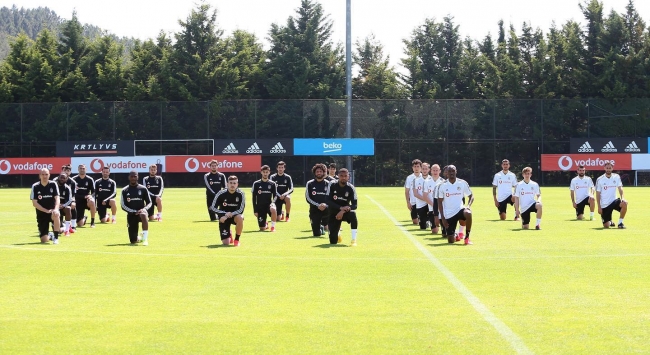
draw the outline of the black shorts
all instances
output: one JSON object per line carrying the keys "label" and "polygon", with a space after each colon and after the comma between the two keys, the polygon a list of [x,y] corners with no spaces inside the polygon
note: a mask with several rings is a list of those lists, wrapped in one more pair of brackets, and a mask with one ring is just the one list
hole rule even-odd
{"label": "black shorts", "polygon": [[[283,200],[278,197],[275,201],[275,204],[278,212],[279,214],[281,210],[282,212],[282,206],[286,204],[286,200],[284,200]],[[290,195],[288,195],[289,199],[291,198]],[[284,198],[286,199],[286,197]]]}
{"label": "black shorts", "polygon": [[105,218],[106,216],[107,209],[110,209],[110,201],[114,201],[114,199],[112,199],[108,201],[106,205],[103,205],[102,203],[103,201],[98,202],[96,208],[97,206],[97,212],[100,219],[100,220]]}
{"label": "black shorts", "polygon": [[236,217],[233,217],[226,219],[226,221],[222,223],[220,220],[221,216],[218,216],[219,220],[220,239],[223,240],[223,239],[227,239],[231,234],[230,229],[231,225],[236,225],[236,223],[234,219]]}
{"label": "black shorts", "polygon": [[447,235],[452,235],[449,233],[455,233],[456,228],[459,221],[462,220],[466,220],[465,215],[464,217],[465,208],[462,208],[458,213],[451,217],[446,219],[449,226],[447,229]]}
{"label": "black shorts", "polygon": [[621,205],[621,200],[622,199],[618,198],[611,203],[611,204],[606,207],[602,208],[602,212],[601,216],[602,220],[602,224],[612,220],[612,214],[613,210],[620,212],[621,210],[620,203]]}
{"label": "black shorts", "polygon": [[511,206],[515,204],[512,201],[512,197],[511,195],[504,199],[503,201],[499,202],[499,205],[498,210],[500,214],[505,213],[506,213],[507,209],[507,205],[510,204]]}
{"label": "black shorts", "polygon": [[537,202],[536,202],[524,212],[521,212],[522,226],[524,225],[528,225],[530,222],[531,217],[530,214],[537,211],[536,208]]}
{"label": "black shorts", "polygon": [[589,205],[589,201],[590,197],[588,195],[585,199],[580,202],[576,204],[576,216],[583,215],[585,207]]}
{"label": "black shorts", "polygon": [[411,218],[412,220],[417,219],[418,219],[417,209],[415,204],[411,205]]}
{"label": "black shorts", "polygon": [[439,216],[438,199],[439,198],[434,198],[433,201],[433,215],[434,217],[438,217]]}
{"label": "black shorts", "polygon": [[255,213],[259,214],[258,215],[257,219],[258,223],[258,226],[261,228],[266,226],[266,218],[267,216],[271,216],[271,205],[263,206],[258,205],[256,208]]}
{"label": "black shorts", "polygon": [[37,223],[40,236],[44,236],[48,234],[49,230],[50,224],[52,221],[52,216],[50,213],[46,213],[39,210],[36,210]]}
{"label": "black shorts", "polygon": [[82,220],[83,220],[85,214],[85,210],[89,210],[88,204],[86,198],[84,197],[78,197],[80,198],[76,198],[76,202],[77,220],[78,222]]}

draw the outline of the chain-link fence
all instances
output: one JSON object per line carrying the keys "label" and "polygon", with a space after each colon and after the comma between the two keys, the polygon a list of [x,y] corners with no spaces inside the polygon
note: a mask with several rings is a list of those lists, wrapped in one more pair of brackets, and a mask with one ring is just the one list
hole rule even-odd
{"label": "chain-link fence", "polygon": [[[460,176],[474,185],[489,185],[503,158],[510,159],[513,171],[519,171],[526,166],[533,166],[537,181],[547,185],[567,183],[567,173],[539,173],[540,153],[569,153],[570,137],[650,137],[650,99],[633,99],[613,101],[586,99],[574,100],[354,100],[352,110],[352,138],[375,138],[375,156],[354,157],[355,181],[357,185],[393,186],[403,184],[404,179],[410,172],[410,161],[416,158],[441,165],[456,164]],[[109,102],[0,104],[0,157],[42,157],[56,155],[56,141],[146,140],[265,138],[345,138],[346,104],[345,100],[237,100],[198,102]],[[338,157],[295,157],[284,157],[296,182],[301,183],[311,178],[311,168],[315,163],[336,161],[342,167],[345,159]],[[147,155],[170,154],[161,147],[147,149]],[[263,163],[275,166],[278,157],[263,157]]]}

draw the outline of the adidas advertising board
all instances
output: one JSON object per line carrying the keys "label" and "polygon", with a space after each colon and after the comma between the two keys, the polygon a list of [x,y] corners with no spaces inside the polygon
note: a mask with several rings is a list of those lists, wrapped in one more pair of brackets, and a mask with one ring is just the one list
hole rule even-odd
{"label": "adidas advertising board", "polygon": [[571,138],[570,145],[571,148],[570,153],[648,153],[648,139],[644,138]]}
{"label": "adidas advertising board", "polygon": [[277,155],[290,156],[294,155],[293,148],[293,139],[236,139],[228,140],[220,139],[215,141],[215,153],[222,155],[267,155]]}

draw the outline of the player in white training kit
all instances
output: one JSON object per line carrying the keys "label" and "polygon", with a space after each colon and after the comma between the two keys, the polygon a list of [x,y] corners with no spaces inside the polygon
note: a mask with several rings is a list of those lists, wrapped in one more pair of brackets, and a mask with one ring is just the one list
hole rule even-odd
{"label": "player in white training kit", "polygon": [[[498,208],[500,219],[504,221],[507,217],[506,213],[508,204],[513,205],[514,203],[513,190],[517,185],[517,176],[509,170],[510,164],[508,159],[503,159],[501,165],[503,170],[495,174],[492,182],[493,188],[494,205]],[[519,220],[519,214],[515,214],[515,221]]]}
{"label": "player in white training kit", "polygon": [[429,163],[421,163],[421,174],[413,180],[412,191],[415,198],[415,206],[417,213],[419,226],[421,230],[427,229],[428,225],[428,203],[425,197],[425,187],[426,183],[429,178],[428,174],[429,170]]}
{"label": "player in white training kit", "polygon": [[585,165],[580,165],[577,171],[578,175],[571,180],[570,187],[570,193],[573,207],[576,211],[577,220],[584,220],[584,210],[587,205],[590,207],[590,216],[589,220],[593,220],[595,207],[594,190],[595,190],[593,181],[590,177],[585,175]]}
{"label": "player in white training kit", "polygon": [[532,212],[536,212],[536,230],[540,230],[541,228],[542,211],[541,192],[538,184],[531,180],[532,174],[532,168],[526,166],[522,171],[523,180],[517,184],[515,191],[515,205],[516,213],[521,216],[522,224],[522,229],[529,229],[530,215]]}
{"label": "player in white training kit", "polygon": [[416,199],[414,195],[412,190],[413,182],[415,178],[421,176],[421,166],[422,162],[418,159],[413,159],[412,164],[413,174],[409,175],[406,179],[405,186],[405,197],[408,209],[409,209],[411,217],[413,224],[419,224],[417,213],[416,204]]}
{"label": "player in white training kit", "polygon": [[[473,243],[470,240],[470,235],[472,224],[472,213],[470,208],[474,201],[472,192],[468,184],[465,180],[456,178],[457,171],[455,165],[449,165],[446,170],[448,175],[448,180],[440,185],[438,189],[438,202],[441,213],[441,220],[449,243],[453,243],[462,239],[460,236],[455,234],[456,224],[461,220],[465,221],[466,227],[466,232],[464,238],[464,244],[468,245]],[[468,196],[468,203],[466,208],[464,205],[463,200],[465,196]]]}
{"label": "player in white training kit", "polygon": [[[613,210],[619,211],[620,213],[618,228],[625,229],[623,221],[627,211],[628,203],[624,198],[621,177],[617,174],[612,172],[613,168],[613,164],[610,162],[605,163],[605,173],[596,180],[596,198],[598,205],[598,212],[601,216],[602,222],[604,228],[613,227],[612,214]],[[616,191],[619,191],[620,197],[616,199]]]}

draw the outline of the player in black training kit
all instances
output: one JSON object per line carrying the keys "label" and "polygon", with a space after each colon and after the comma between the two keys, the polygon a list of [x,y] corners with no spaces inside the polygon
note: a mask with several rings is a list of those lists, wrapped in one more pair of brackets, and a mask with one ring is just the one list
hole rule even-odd
{"label": "player in black training kit", "polygon": [[[95,181],[95,198],[97,206],[97,210],[101,223],[108,223],[110,220],[113,224],[116,223],[115,217],[117,210],[115,198],[116,196],[116,184],[114,180],[110,178],[110,169],[108,166],[104,166],[102,170],[102,178]],[[110,206],[111,211],[111,215],[107,215],[107,210]]]}
{"label": "player in black training kit", "polygon": [[284,221],[285,217],[282,211],[282,205],[286,203],[286,222],[290,222],[289,221],[291,206],[291,194],[294,188],[291,176],[284,173],[286,166],[285,162],[281,161],[277,163],[277,173],[273,175],[269,178],[277,184],[278,194],[277,192],[276,206],[278,213],[280,216],[280,221]]}
{"label": "player in black training kit", "polygon": [[71,167],[68,163],[67,165],[63,165],[61,170],[61,174],[66,174],[67,176],[66,184],[69,186],[72,192],[72,203],[70,204],[71,214],[71,218],[69,232],[74,234],[76,231],[76,218],[77,220],[76,202],[74,196],[76,192],[76,183],[74,179],[72,179],[71,171]]}
{"label": "player in black training kit", "polygon": [[57,183],[49,180],[50,174],[48,169],[44,168],[40,170],[39,176],[40,180],[32,185],[30,198],[36,211],[37,221],[41,243],[45,243],[49,241],[49,230],[50,222],[54,223],[53,230],[54,236],[52,240],[54,244],[58,244],[58,238],[60,230],[59,192]]}
{"label": "player in black training kit", "polygon": [[[141,241],[144,246],[148,245],[148,225],[147,210],[152,204],[150,196],[147,189],[142,185],[138,184],[138,175],[137,171],[131,171],[129,175],[129,185],[123,188],[121,198],[121,207],[127,214],[127,225],[130,243],[133,245]],[[142,223],[142,239],[138,238],[139,223]]]}
{"label": "player in black training kit", "polygon": [[[59,209],[60,213],[61,232],[66,236],[70,236],[71,205],[74,201],[74,196],[70,187],[67,183],[69,179],[67,174],[63,173],[58,176],[58,178],[54,180],[57,182],[60,194],[59,199],[60,205]],[[63,221],[65,216],[65,222]]]}
{"label": "player in black training kit", "polygon": [[271,232],[275,232],[275,226],[277,218],[277,212],[275,204],[277,190],[277,186],[273,181],[269,180],[270,168],[267,164],[261,167],[261,172],[262,178],[254,182],[251,191],[252,195],[253,211],[258,221],[258,225],[261,231],[268,229],[266,218],[268,214],[271,216]]}
{"label": "player in black training kit", "polygon": [[343,242],[338,234],[342,221],[348,222],[351,226],[351,246],[356,246],[357,229],[358,225],[356,214],[357,202],[357,195],[355,187],[349,183],[349,174],[347,169],[341,168],[339,172],[337,181],[330,184],[327,191],[329,211],[329,216],[328,220],[330,244],[335,244]]}
{"label": "player in black training kit", "polygon": [[86,219],[84,215],[87,208],[91,211],[91,228],[96,227],[94,222],[96,210],[95,201],[93,197],[94,195],[94,180],[90,177],[86,175],[86,168],[84,164],[78,166],[78,174],[72,178],[76,184],[75,198],[77,214],[77,224],[84,227]]}
{"label": "player in black training kit", "polygon": [[337,180],[338,178],[336,175],[336,164],[334,163],[330,163],[328,168],[327,174],[324,179],[328,182],[331,182]]}
{"label": "player in black training kit", "polygon": [[312,169],[315,178],[308,181],[306,185],[305,196],[306,200],[309,205],[309,215],[313,236],[320,236],[325,235],[325,227],[328,223],[328,211],[327,190],[330,182],[325,179],[326,167],[324,164],[316,164]]}
{"label": "player in black training kit", "polygon": [[[244,194],[238,187],[238,178],[232,175],[228,177],[228,185],[227,189],[219,191],[216,195],[210,209],[219,216],[219,226],[221,242],[225,245],[233,244],[238,247],[240,243],[239,239],[243,230],[243,214],[245,206],[245,198]],[[236,224],[236,237],[233,242],[230,230],[232,224]]]}
{"label": "player in black training kit", "polygon": [[211,171],[205,174],[204,179],[205,184],[206,188],[206,202],[211,222],[217,220],[217,216],[211,208],[212,204],[217,193],[226,188],[227,184],[226,179],[224,174],[218,171],[218,162],[215,160],[211,160],[210,165]]}
{"label": "player in black training kit", "polygon": [[[162,196],[164,189],[164,184],[162,176],[157,176],[157,164],[151,164],[149,168],[149,175],[143,178],[143,184],[148,190],[152,200],[152,206],[148,210],[148,216],[150,221],[156,220],[162,223]],[[158,212],[154,218],[154,204],[157,208]]]}

